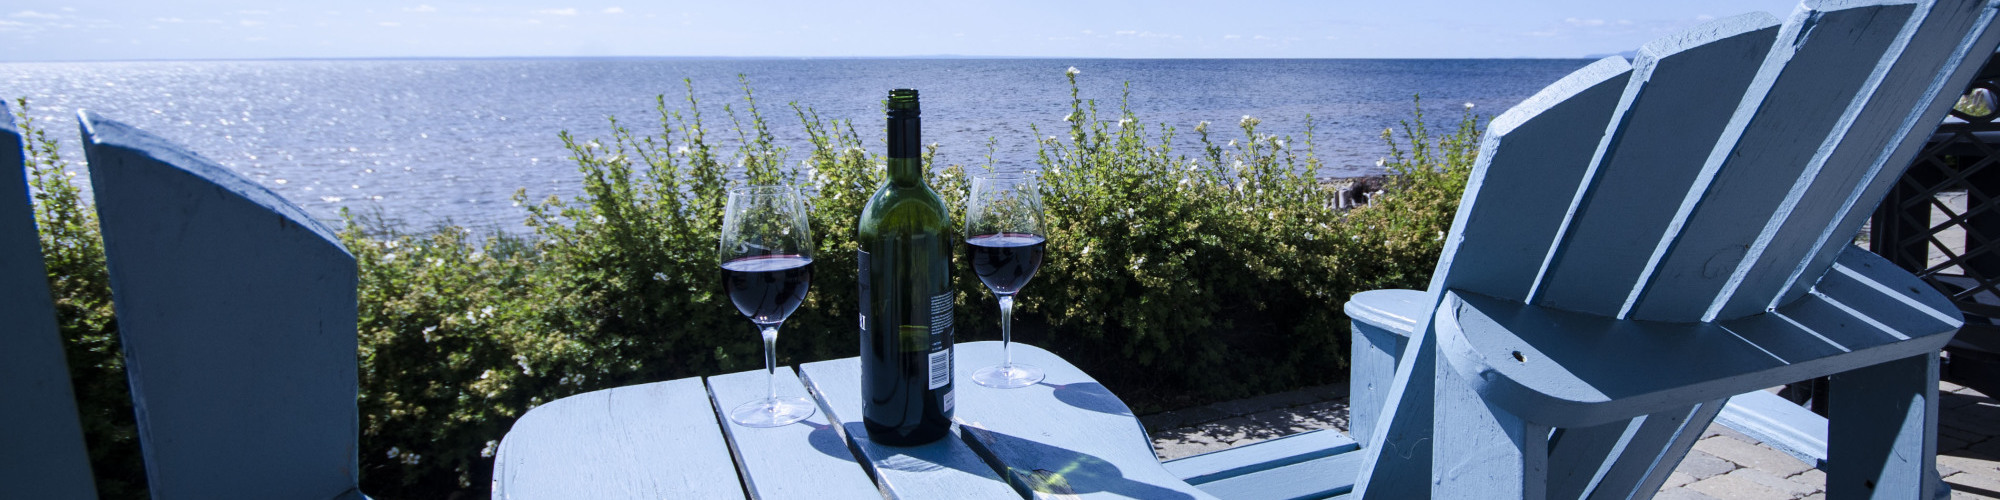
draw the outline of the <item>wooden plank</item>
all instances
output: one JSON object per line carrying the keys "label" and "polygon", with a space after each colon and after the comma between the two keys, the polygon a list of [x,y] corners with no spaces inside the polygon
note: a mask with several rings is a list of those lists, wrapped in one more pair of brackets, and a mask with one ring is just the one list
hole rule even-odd
{"label": "wooden plank", "polygon": [[1826,466],[1827,492],[1830,498],[1937,498],[1941,485],[1936,473],[1939,358],[1937,351],[1833,375],[1829,398],[1829,454]]}
{"label": "wooden plank", "polygon": [[255,498],[330,498],[354,490],[358,482],[357,281],[355,262],[328,228],[272,192],[182,148],[131,127],[84,111],[80,117],[140,437],[146,457],[149,488],[154,498],[208,497],[220,490]]}
{"label": "wooden plank", "polygon": [[1596,500],[1643,498],[1659,491],[1667,476],[1673,472],[1713,419],[1724,402],[1719,399],[1690,407],[1647,415],[1640,424],[1626,439],[1615,460],[1604,471],[1591,488],[1588,498]]}
{"label": "wooden plank", "polygon": [[[1358,449],[1360,445],[1344,434],[1334,429],[1322,429],[1271,439],[1163,462],[1162,466],[1177,477],[1196,485],[1237,477],[1342,454]],[[1352,475],[1344,477],[1322,478],[1345,482],[1351,487]]]}
{"label": "wooden plank", "polygon": [[[1947,342],[1957,325],[1911,307],[1889,316],[1857,317],[1855,311],[1835,304],[1897,300],[1883,290],[1909,290],[1918,295],[1937,295],[1914,278],[1866,252],[1854,251],[1844,258],[1878,264],[1857,266],[1855,273],[1880,286],[1848,287],[1808,296],[1756,320],[1723,323],[1674,323],[1620,320],[1525,305],[1502,299],[1452,292],[1437,314],[1439,351],[1491,402],[1532,421],[1559,427],[1590,426],[1739,394],[1777,383],[1822,376],[1935,350]],[[1824,339],[1872,338],[1876,340],[1817,356],[1782,358],[1800,351],[1785,344],[1825,343]],[[1901,332],[1910,340],[1899,340],[1885,332]],[[1759,332],[1765,328],[1783,328],[1774,332]]]}
{"label": "wooden plank", "polygon": [[[1044,368],[1048,377],[1037,385],[1016,389],[995,389],[968,383],[957,384],[958,409],[955,417],[965,440],[1023,495],[1087,498],[1213,498],[1209,494],[1179,479],[1158,463],[1149,438],[1131,411],[1102,385],[1056,355],[1030,345],[1014,343],[1013,360]],[[954,369],[958,381],[967,381],[975,370],[1002,362],[1001,345],[995,341],[958,344]]]}
{"label": "wooden plank", "polygon": [[1588,427],[1556,429],[1550,437],[1548,461],[1551,465],[1547,477],[1549,498],[1581,498],[1604,472],[1615,463],[1631,437],[1641,429],[1649,418],[1643,417]]}
{"label": "wooden plank", "polygon": [[[700,378],[689,378],[589,392],[564,398],[534,408],[521,417],[501,440],[495,459],[493,494],[495,498],[744,498],[744,492],[716,416]],[[797,452],[812,453],[803,445]]]}
{"label": "wooden plank", "polygon": [[[868,439],[868,433],[860,418],[863,399],[859,384],[860,370],[858,358],[846,358],[800,365],[801,377],[817,399],[827,421],[856,455],[868,459],[860,465],[874,478],[877,487],[884,498],[998,498],[1018,496],[984,460],[961,440],[952,435],[928,444],[911,447],[895,447],[878,444]],[[963,392],[970,384],[969,372],[958,377],[954,390],[959,391],[956,414],[962,418],[967,414]],[[963,344],[958,344],[957,365],[964,365]]]}
{"label": "wooden plank", "polygon": [[1835,11],[1801,10],[1784,26],[1760,73],[1744,95],[1743,102],[1704,163],[1693,190],[1680,202],[1668,234],[1658,241],[1639,292],[1627,300],[1630,318],[1671,322],[1705,320],[1710,309],[1763,228],[1761,224],[1744,224],[1745,216],[1761,221],[1790,211],[1781,204],[1848,108],[1915,9],[1907,0],[1892,0],[1878,4],[1857,6],[1839,5]]}
{"label": "wooden plank", "polygon": [[9,492],[25,498],[96,498],[96,494],[49,286],[25,175],[22,140],[8,105],[0,100],[0,305],[0,325],[9,325],[0,334],[0,400],[9,403],[0,409],[0,472],[0,484],[6,484]]}
{"label": "wooden plank", "polygon": [[[1490,124],[1453,225],[1424,300],[1427,309],[1434,308],[1446,288],[1480,289],[1526,296],[1569,201],[1560,194],[1550,196],[1529,180],[1542,174],[1549,184],[1575,186],[1586,168],[1595,140],[1562,139],[1561,130],[1601,134],[1630,72],[1630,64],[1620,57],[1607,57],[1574,72],[1504,113]],[[1415,326],[1398,364],[1381,413],[1370,436],[1360,438],[1368,452],[1352,496],[1360,498],[1391,498],[1429,495],[1431,483],[1431,445],[1434,396],[1433,377],[1436,343],[1430,316]],[[1523,140],[1507,141],[1518,130]]]}
{"label": "wooden plank", "polygon": [[1540,499],[1549,498],[1549,477],[1551,465],[1549,453],[1551,426],[1521,416],[1491,403],[1489,398],[1477,391],[1475,380],[1461,375],[1464,369],[1450,365],[1456,359],[1440,359],[1437,371],[1437,398],[1436,443],[1433,456],[1434,485],[1430,495],[1435,498],[1501,498]]}
{"label": "wooden plank", "polygon": [[1223,500],[1272,500],[1317,499],[1346,494],[1351,490],[1353,479],[1362,463],[1363,455],[1349,451],[1198,484],[1199,488]]}
{"label": "wooden plank", "polygon": [[1610,316],[1620,313],[1658,243],[1670,225],[1679,202],[1693,186],[1703,161],[1736,111],[1741,96],[1759,70],[1777,34],[1778,19],[1758,12],[1713,21],[1691,30],[1645,44],[1633,62],[1633,74],[1614,112],[1615,129],[1599,142],[1585,188],[1577,192],[1560,243],[1550,255],[1548,269],[1541,280],[1535,302],[1546,307]]}
{"label": "wooden plank", "polygon": [[[767,396],[766,371],[758,370],[710,377],[706,380],[711,401],[726,436],[739,473],[752,498],[767,499],[805,498],[882,498],[882,494],[856,459],[853,451],[822,410],[798,424],[769,428],[748,428],[727,419],[729,411],[744,403]],[[775,387],[781,397],[810,395],[790,366],[778,370]]]}
{"label": "wooden plank", "polygon": [[1718,422],[1818,468],[1827,456],[1827,419],[1805,407],[1770,392],[1759,390],[1732,397],[1717,418]]}
{"label": "wooden plank", "polygon": [[[1809,262],[1808,257],[1824,245],[1844,246],[1846,241],[1829,241],[1829,232],[1848,211],[1872,212],[1872,207],[1854,204],[1858,189],[1877,176],[1899,177],[1909,162],[1890,164],[1877,162],[1908,135],[1928,136],[1908,126],[1911,117],[1928,111],[1926,104],[1937,97],[1931,90],[1952,75],[1951,56],[1982,26],[1981,11],[1987,10],[1985,0],[1937,0],[1912,17],[1828,138],[1806,165],[1806,172],[1779,205],[1792,208],[1773,215],[1724,289],[1724,302],[1717,305],[1716,317],[1731,318],[1757,314],[1788,301],[1778,295],[1797,274],[1823,274],[1831,261]],[[1954,88],[1963,88],[1964,82],[1946,82]]]}
{"label": "wooden plank", "polygon": [[1394,381],[1397,365],[1418,322],[1428,317],[1433,304],[1427,292],[1411,290],[1374,290],[1357,294],[1343,305],[1344,312],[1351,318],[1349,428],[1352,435],[1364,441],[1371,436]]}
{"label": "wooden plank", "polygon": [[1630,76],[1630,65],[1622,58],[1610,57],[1579,69],[1499,116],[1490,122],[1463,198],[1430,290],[1455,289],[1519,300],[1528,295],[1588,168]]}
{"label": "wooden plank", "polygon": [[[1980,70],[1984,62],[2000,43],[2000,28],[1996,28],[1996,7],[1990,3],[1962,15],[1978,19],[1979,32],[1962,40],[1948,57],[1948,70],[1937,73],[1950,76],[1935,81],[1918,98],[1919,106],[1900,120],[1902,139],[1892,147],[1882,149],[1876,162],[1893,168],[1879,168],[1874,170],[1899,172],[1911,163],[1928,139],[1926,131],[1932,130],[1943,118],[1967,84]],[[1784,304],[1807,292],[1819,278],[1820,273],[1805,271],[1822,269],[1841,254],[1843,246],[1873,214],[1870,210],[1856,210],[1852,207],[1873,207],[1880,203],[1900,176],[1878,174],[1862,182],[1860,189],[1847,197],[1842,218],[1828,229],[1815,253],[1793,273],[1785,290],[1773,303]],[[1921,65],[1923,60],[1912,58],[1906,64]]]}

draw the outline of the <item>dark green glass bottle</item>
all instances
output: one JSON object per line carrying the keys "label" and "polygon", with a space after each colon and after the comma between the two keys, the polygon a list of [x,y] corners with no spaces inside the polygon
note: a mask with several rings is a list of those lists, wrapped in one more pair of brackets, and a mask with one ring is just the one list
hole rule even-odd
{"label": "dark green glass bottle", "polygon": [[950,284],[950,224],[948,212],[937,194],[926,184],[922,162],[918,94],[914,89],[892,89],[888,102],[888,179],[867,202],[857,229],[860,309],[863,421],[872,441],[893,446],[909,446],[932,442],[949,434],[953,405],[953,305],[956,295]]}

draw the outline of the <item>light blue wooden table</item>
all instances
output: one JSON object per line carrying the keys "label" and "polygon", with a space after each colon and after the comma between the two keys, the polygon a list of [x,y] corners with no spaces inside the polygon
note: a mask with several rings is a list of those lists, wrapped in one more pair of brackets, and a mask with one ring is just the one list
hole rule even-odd
{"label": "light blue wooden table", "polygon": [[1015,359],[1046,368],[1049,377],[1037,386],[1008,390],[990,389],[969,382],[972,371],[1002,359],[999,343],[975,342],[956,346],[956,427],[951,437],[918,447],[891,447],[870,442],[861,423],[858,358],[823,361],[779,370],[778,391],[782,394],[810,394],[820,405],[818,414],[800,424],[768,429],[747,428],[730,423],[721,411],[763,395],[762,370],[621,387],[567,397],[530,410],[504,437],[495,460],[494,498],[997,498],[1020,497],[1081,498],[1213,498],[1176,477],[1158,462],[1142,426],[1125,405],[1100,384],[1058,356],[1023,343],[1014,346]]}

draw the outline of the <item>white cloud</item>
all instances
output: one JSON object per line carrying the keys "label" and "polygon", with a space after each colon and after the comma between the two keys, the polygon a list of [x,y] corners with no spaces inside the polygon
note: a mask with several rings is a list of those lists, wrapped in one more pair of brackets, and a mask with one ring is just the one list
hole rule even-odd
{"label": "white cloud", "polygon": [[620,7],[613,6],[613,7],[604,8],[601,12],[605,14],[620,14],[626,12]]}
{"label": "white cloud", "polygon": [[534,11],[535,14],[546,15],[573,16],[578,14],[576,8],[563,8],[561,9],[543,9]]}
{"label": "white cloud", "polygon": [[56,14],[44,13],[31,10],[24,10],[22,11],[11,14],[11,17],[19,18],[42,19],[60,19],[62,16]]}
{"label": "white cloud", "polygon": [[244,15],[268,15],[273,12],[266,10],[241,10],[237,13]]}
{"label": "white cloud", "polygon": [[245,27],[256,27],[265,24],[263,21],[249,20],[239,20],[239,25]]}
{"label": "white cloud", "polygon": [[1253,37],[1253,39],[1258,40],[1269,40],[1272,38],[1262,35],[1257,35]]}
{"label": "white cloud", "polygon": [[163,23],[181,23],[186,22],[184,19],[176,17],[168,17],[164,18],[155,18],[153,21]]}
{"label": "white cloud", "polygon": [[1223,39],[1230,40],[1243,38],[1239,35],[1229,34],[1228,35],[1224,35]]}
{"label": "white cloud", "polygon": [[1564,22],[1572,26],[1602,26],[1608,23],[1602,19],[1581,19],[1572,17],[1564,19]]}
{"label": "white cloud", "polygon": [[403,8],[402,10],[406,12],[416,12],[421,13],[436,12],[438,9],[427,4],[422,4],[411,8]]}

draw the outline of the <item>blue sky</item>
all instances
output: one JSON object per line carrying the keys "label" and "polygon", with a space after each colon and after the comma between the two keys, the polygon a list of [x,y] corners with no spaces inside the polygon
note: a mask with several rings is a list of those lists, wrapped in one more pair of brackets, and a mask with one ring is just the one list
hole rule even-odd
{"label": "blue sky", "polygon": [[1791,0],[1325,1],[896,1],[869,4],[802,0],[674,2],[582,0],[276,2],[268,0],[140,1],[10,0],[0,12],[0,61],[268,58],[591,56],[676,56],[883,57],[937,55],[1053,57],[1298,58],[1579,57],[1634,49],[1647,41],[1710,19],[1760,9],[1785,18],[1797,3]]}

